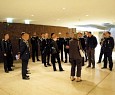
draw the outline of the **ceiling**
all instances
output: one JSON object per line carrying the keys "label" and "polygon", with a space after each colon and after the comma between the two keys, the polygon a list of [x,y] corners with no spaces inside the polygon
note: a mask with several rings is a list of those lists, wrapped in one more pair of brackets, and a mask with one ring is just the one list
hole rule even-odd
{"label": "ceiling", "polygon": [[[0,0],[0,22],[6,22],[6,18],[14,18],[13,21],[13,22],[18,23],[24,23],[25,18],[26,19],[31,20],[31,24],[38,24],[45,25],[60,26],[71,27],[75,27],[78,25],[95,25],[98,27],[102,26],[101,28],[106,27],[108,23],[109,27],[110,25],[114,26],[115,22],[115,0]],[[104,27],[103,25],[107,24]]]}

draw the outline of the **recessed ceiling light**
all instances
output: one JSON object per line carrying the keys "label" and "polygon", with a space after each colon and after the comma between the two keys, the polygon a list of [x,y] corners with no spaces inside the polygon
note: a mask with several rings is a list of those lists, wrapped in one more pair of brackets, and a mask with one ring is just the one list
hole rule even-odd
{"label": "recessed ceiling light", "polygon": [[57,19],[58,22],[60,19]]}
{"label": "recessed ceiling light", "polygon": [[67,8],[62,8],[64,10]]}
{"label": "recessed ceiling light", "polygon": [[13,18],[6,18],[7,22],[8,23],[12,23],[13,22]]}
{"label": "recessed ceiling light", "polygon": [[84,16],[88,16],[90,15],[86,15]]}
{"label": "recessed ceiling light", "polygon": [[30,21],[32,20],[24,20],[25,24],[30,24]]}
{"label": "recessed ceiling light", "polygon": [[35,15],[30,15],[33,16]]}
{"label": "recessed ceiling light", "polygon": [[57,33],[61,35],[61,32]]}

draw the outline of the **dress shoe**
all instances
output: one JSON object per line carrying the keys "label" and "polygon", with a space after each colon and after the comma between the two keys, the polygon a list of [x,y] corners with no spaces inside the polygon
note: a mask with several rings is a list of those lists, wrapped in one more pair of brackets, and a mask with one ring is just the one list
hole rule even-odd
{"label": "dress shoe", "polygon": [[47,65],[44,65],[44,67],[47,67]]}
{"label": "dress shoe", "polygon": [[50,66],[52,65],[48,64],[46,65]]}
{"label": "dress shoe", "polygon": [[28,74],[32,74],[29,72],[25,73]]}
{"label": "dress shoe", "polygon": [[97,64],[102,63],[98,61]]}
{"label": "dress shoe", "polygon": [[35,61],[31,61],[34,62],[35,64]]}
{"label": "dress shoe", "polygon": [[62,68],[60,71],[64,71]]}
{"label": "dress shoe", "polygon": [[92,67],[93,70],[95,67]]}
{"label": "dress shoe", "polygon": [[27,70],[28,73],[30,70]]}
{"label": "dress shoe", "polygon": [[110,70],[111,71],[112,71],[111,67]]}
{"label": "dress shoe", "polygon": [[85,67],[88,68],[92,66],[90,66]]}
{"label": "dress shoe", "polygon": [[40,61],[38,58],[37,61]]}
{"label": "dress shoe", "polygon": [[9,71],[14,71],[14,69],[9,69]]}
{"label": "dress shoe", "polygon": [[9,73],[9,71],[4,71],[7,73]]}
{"label": "dress shoe", "polygon": [[58,70],[53,70],[56,71]]}
{"label": "dress shoe", "polygon": [[87,62],[87,60],[83,61],[86,62]]}
{"label": "dress shoe", "polygon": [[67,63],[67,61],[66,59],[64,63]]}
{"label": "dress shoe", "polygon": [[29,77],[27,74],[26,77]]}
{"label": "dress shoe", "polygon": [[106,69],[108,67],[103,67],[100,69]]}
{"label": "dress shoe", "polygon": [[10,66],[13,67],[15,67],[15,65]]}
{"label": "dress shoe", "polygon": [[26,77],[23,77],[24,80],[29,80],[31,78],[24,76]]}

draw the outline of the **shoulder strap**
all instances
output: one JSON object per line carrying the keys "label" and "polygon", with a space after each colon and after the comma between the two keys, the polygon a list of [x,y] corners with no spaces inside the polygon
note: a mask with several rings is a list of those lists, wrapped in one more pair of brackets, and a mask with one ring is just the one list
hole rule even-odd
{"label": "shoulder strap", "polygon": [[79,39],[78,41],[78,45],[79,49],[82,49],[82,47]]}

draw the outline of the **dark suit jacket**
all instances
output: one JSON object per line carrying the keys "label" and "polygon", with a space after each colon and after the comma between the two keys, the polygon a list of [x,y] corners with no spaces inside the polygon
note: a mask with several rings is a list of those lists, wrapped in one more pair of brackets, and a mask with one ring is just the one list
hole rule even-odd
{"label": "dark suit jacket", "polygon": [[108,37],[110,38],[105,38],[105,41],[103,42],[104,52],[111,52],[113,50],[114,46],[114,41],[113,37]]}
{"label": "dark suit jacket", "polygon": [[9,53],[13,52],[12,47],[11,41],[9,40],[5,41],[4,38],[1,43],[1,46],[3,54],[5,53]]}
{"label": "dark suit jacket", "polygon": [[38,50],[39,39],[36,35],[36,37],[32,36],[31,39],[32,49],[36,49],[37,48]]}
{"label": "dark suit jacket", "polygon": [[86,46],[85,43],[85,39],[83,38],[79,38],[79,40],[81,44],[83,50],[85,50]]}
{"label": "dark suit jacket", "polygon": [[2,40],[0,38],[0,50],[2,50],[2,46],[1,43],[2,45]]}
{"label": "dark suit jacket", "polygon": [[56,41],[52,40],[50,46],[51,51],[50,49],[52,55],[52,47],[55,48],[56,52],[59,53],[60,52]]}
{"label": "dark suit jacket", "polygon": [[70,38],[65,38],[64,41],[64,51],[66,52],[67,51],[68,53],[69,49],[66,49],[66,46],[69,46],[69,41],[72,39]]}
{"label": "dark suit jacket", "polygon": [[57,43],[59,50],[63,49],[64,42],[64,38],[58,38]]}
{"label": "dark suit jacket", "polygon": [[27,44],[26,41],[25,42],[22,38],[20,41],[20,56],[22,60],[29,60],[30,54],[28,42]]}
{"label": "dark suit jacket", "polygon": [[87,49],[91,48],[95,49],[97,45],[97,38],[96,37],[92,35],[92,36],[87,38]]}

